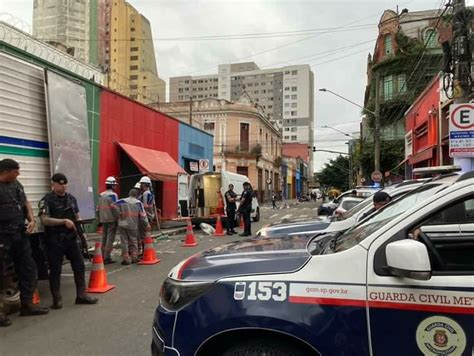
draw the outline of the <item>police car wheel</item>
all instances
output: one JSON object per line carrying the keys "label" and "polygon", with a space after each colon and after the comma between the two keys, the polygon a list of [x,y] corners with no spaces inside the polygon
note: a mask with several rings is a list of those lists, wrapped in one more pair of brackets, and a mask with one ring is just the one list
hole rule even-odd
{"label": "police car wheel", "polygon": [[225,351],[222,355],[225,356],[263,356],[261,355],[270,356],[305,356],[304,352],[295,348],[295,345],[288,345],[284,343],[278,341],[274,339],[256,339],[241,343],[234,346]]}

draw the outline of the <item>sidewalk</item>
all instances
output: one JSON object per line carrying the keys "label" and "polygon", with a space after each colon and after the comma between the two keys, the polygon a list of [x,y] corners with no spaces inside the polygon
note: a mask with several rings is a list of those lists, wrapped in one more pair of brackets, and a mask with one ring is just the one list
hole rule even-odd
{"label": "sidewalk", "polygon": [[[163,240],[168,238],[171,236],[182,234],[186,232],[186,222],[170,220],[171,221],[166,221],[162,222],[161,232],[155,229],[151,231],[151,235],[154,240]],[[89,243],[89,250],[94,249],[94,243],[102,241],[102,233],[87,233],[87,240]],[[120,243],[120,239],[116,238],[116,244],[119,245]],[[117,232],[117,236],[119,236],[119,232]]]}

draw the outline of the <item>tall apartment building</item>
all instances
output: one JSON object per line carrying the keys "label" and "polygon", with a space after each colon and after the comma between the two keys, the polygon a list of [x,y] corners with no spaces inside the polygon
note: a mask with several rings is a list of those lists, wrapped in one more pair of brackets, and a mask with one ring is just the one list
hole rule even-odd
{"label": "tall apartment building", "polygon": [[85,63],[89,63],[89,15],[91,3],[87,0],[72,1],[56,0],[34,0],[33,9],[33,36],[58,48],[70,54],[79,60]]}
{"label": "tall apartment building", "polygon": [[253,62],[218,65],[218,74],[199,76],[183,76],[170,78],[170,102],[188,101],[193,99],[216,98],[225,99],[231,101],[236,101],[244,91],[249,94],[252,100],[260,105],[270,119],[277,122],[282,129],[283,142],[296,142],[313,144],[314,121],[314,107],[313,103],[314,91],[314,75],[309,65],[296,65],[273,69],[262,70]]}
{"label": "tall apartment building", "polygon": [[132,6],[124,0],[115,0],[111,2],[110,21],[107,29],[110,34],[107,50],[108,56],[107,64],[109,73],[109,87],[135,100],[147,104],[165,101],[165,82],[159,78],[154,50],[153,39],[150,22]]}

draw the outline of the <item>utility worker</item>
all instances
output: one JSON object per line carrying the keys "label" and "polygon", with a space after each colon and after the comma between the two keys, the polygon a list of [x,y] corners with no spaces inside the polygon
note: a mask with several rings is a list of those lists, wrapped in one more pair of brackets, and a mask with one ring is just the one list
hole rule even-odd
{"label": "utility worker", "polygon": [[140,180],[141,188],[142,192],[141,196],[141,200],[144,206],[145,211],[149,222],[151,223],[154,220],[155,216],[155,200],[153,192],[151,190],[151,181],[149,177],[144,176]]}
{"label": "utility worker", "polygon": [[226,219],[227,225],[226,223],[227,231],[226,235],[232,235],[237,233],[234,229],[235,220],[236,206],[236,202],[237,194],[233,191],[234,187],[233,184],[229,184],[228,189],[229,190],[225,193],[226,205],[226,209],[227,221]]}
{"label": "utility worker", "polygon": [[118,200],[118,196],[114,191],[117,185],[117,180],[113,177],[108,177],[105,182],[106,186],[106,190],[100,194],[98,207],[99,217],[99,223],[103,225],[102,246],[102,253],[104,260],[104,264],[116,263],[111,258],[111,254],[115,240],[117,228],[117,220],[113,211],[112,205]]}
{"label": "utility worker", "polygon": [[[144,243],[143,243],[146,232],[144,227],[143,224],[139,224],[138,229],[138,237],[137,241],[138,247],[138,255],[141,256],[143,255],[144,247]],[[134,188],[137,192],[137,199],[142,202],[142,186],[140,182],[137,182],[134,187]]]}
{"label": "utility worker", "polygon": [[150,227],[143,205],[137,198],[137,192],[135,189],[131,189],[128,198],[118,200],[113,206],[115,212],[118,217],[118,227],[121,239],[122,259],[122,265],[128,265],[138,262],[137,253],[137,242],[138,230],[140,225],[144,226],[145,230],[149,231]]}
{"label": "utility worker", "polygon": [[[32,300],[34,292],[37,286],[37,271],[35,263],[32,257],[31,249],[28,234],[31,234],[35,228],[35,220],[31,206],[24,192],[23,186],[16,178],[18,177],[20,168],[19,163],[11,159],[5,159],[0,161],[0,245],[2,245],[2,256],[0,263],[4,265],[7,258],[13,261],[15,270],[19,277],[19,284],[21,304],[20,316],[48,314],[48,309],[39,307],[32,304]],[[0,327],[10,326],[11,322],[0,309]],[[28,222],[25,229],[25,217]],[[4,268],[0,268],[1,273]]]}
{"label": "utility worker", "polygon": [[250,183],[244,181],[243,186],[244,191],[243,191],[239,205],[238,212],[242,215],[244,223],[244,232],[238,235],[241,236],[251,236],[251,220],[250,218],[252,205],[253,191],[251,187]]}
{"label": "utility worker", "polygon": [[[149,224],[151,225],[154,220],[155,216],[155,198],[153,193],[151,190],[151,185],[152,183],[149,177],[145,176],[140,179],[139,183],[141,184],[141,195],[139,200],[142,202],[146,213]],[[139,240],[139,244],[141,251],[143,251],[144,245],[143,241],[144,241],[145,232],[142,230],[140,230]]]}
{"label": "utility worker", "polygon": [[50,288],[53,299],[52,309],[61,309],[63,306],[60,288],[60,280],[64,255],[69,260],[73,271],[76,288],[76,295],[75,304],[96,304],[99,300],[86,295],[85,268],[82,253],[77,241],[77,230],[75,222],[80,220],[78,204],[76,198],[71,194],[67,193],[67,177],[61,173],[56,173],[51,177],[52,185],[52,191],[46,194],[39,203],[39,215],[44,226],[46,235],[45,243],[50,269]]}

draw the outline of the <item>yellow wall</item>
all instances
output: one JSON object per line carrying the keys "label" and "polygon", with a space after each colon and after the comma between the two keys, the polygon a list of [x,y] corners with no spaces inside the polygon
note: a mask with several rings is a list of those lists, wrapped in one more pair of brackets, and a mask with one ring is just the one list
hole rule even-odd
{"label": "yellow wall", "polygon": [[111,38],[110,45],[110,80],[109,84],[110,88],[130,97],[146,104],[161,101],[165,101],[165,82],[158,77],[158,74],[153,43],[153,37],[150,24],[147,19],[128,3],[123,0],[116,0],[112,3],[110,34]]}

